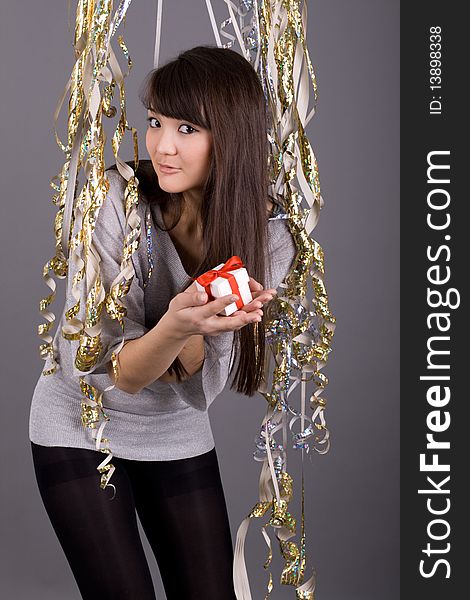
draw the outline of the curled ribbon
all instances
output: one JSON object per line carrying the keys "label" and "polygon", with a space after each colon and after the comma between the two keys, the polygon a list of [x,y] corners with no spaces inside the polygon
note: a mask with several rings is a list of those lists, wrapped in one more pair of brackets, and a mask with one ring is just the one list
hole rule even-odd
{"label": "curled ribbon", "polygon": [[203,286],[210,300],[214,300],[215,298],[212,294],[210,284],[219,277],[222,277],[228,280],[230,286],[233,293],[237,295],[239,299],[235,302],[238,309],[241,309],[244,305],[236,278],[230,271],[245,267],[244,264],[239,256],[234,255],[224,263],[224,265],[219,269],[212,269],[206,272],[195,279],[201,286]]}

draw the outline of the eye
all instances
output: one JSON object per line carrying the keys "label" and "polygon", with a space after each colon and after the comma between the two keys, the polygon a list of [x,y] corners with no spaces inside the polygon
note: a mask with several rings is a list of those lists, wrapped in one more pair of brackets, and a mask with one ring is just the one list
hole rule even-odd
{"label": "eye", "polygon": [[[151,128],[159,128],[160,124],[157,118],[153,117],[147,117],[146,119],[149,124],[150,129]],[[188,124],[182,124],[179,128],[184,127],[188,129],[185,131],[180,131],[186,135],[191,134],[197,131],[196,129]],[[152,121],[154,121],[159,125],[152,125]]]}
{"label": "eye", "polygon": [[191,131],[182,132],[182,133],[189,134],[194,133],[192,132],[198,131],[191,126],[186,124],[185,124],[180,127],[185,127],[191,130]]}
{"label": "eye", "polygon": [[147,119],[146,119],[148,122],[150,127],[152,128],[156,128],[156,126],[153,126],[151,123],[151,121],[155,121],[159,122],[157,121],[159,120],[154,117],[147,117]]}

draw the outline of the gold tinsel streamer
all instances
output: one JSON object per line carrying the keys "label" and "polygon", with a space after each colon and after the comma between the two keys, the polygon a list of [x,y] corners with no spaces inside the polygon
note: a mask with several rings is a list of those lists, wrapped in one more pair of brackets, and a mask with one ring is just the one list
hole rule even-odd
{"label": "gold tinsel streamer", "polygon": [[[269,163],[272,199],[284,209],[298,251],[291,271],[281,285],[283,292],[270,305],[265,324],[268,344],[265,359],[265,380],[259,390],[268,403],[254,458],[263,462],[259,487],[259,501],[239,526],[235,551],[234,581],[237,600],[252,600],[244,556],[244,544],[250,521],[271,511],[271,519],[261,530],[270,551],[264,568],[269,568],[272,558],[271,543],[265,528],[270,524],[275,530],[285,564],[280,577],[281,584],[296,586],[296,599],[314,600],[315,573],[305,582],[304,477],[304,451],[309,452],[311,441],[313,450],[322,454],[329,450],[329,435],[324,414],[326,400],[321,395],[329,380],[320,372],[326,363],[337,321],[330,310],[324,279],[325,270],[323,248],[309,236],[318,221],[323,202],[321,195],[317,161],[304,130],[315,111],[314,107],[308,116],[309,84],[313,87],[315,105],[317,98],[317,83],[306,43],[307,2],[299,0],[243,0],[237,3],[225,0],[230,15],[214,33],[217,41],[223,37],[229,40],[223,47],[232,47],[236,39],[244,55],[257,71],[265,93],[270,123],[268,133],[270,148]],[[302,464],[301,513],[301,532],[299,545],[289,540],[295,533],[296,520],[288,510],[294,483],[286,470],[288,428],[290,429],[293,448],[301,449]],[[298,383],[301,387],[301,409],[297,412],[288,401]],[[306,384],[312,380],[316,388],[310,397],[311,417],[306,414]],[[265,600],[274,588],[270,572]],[[282,444],[275,441],[274,434],[282,431]],[[300,433],[294,433],[294,424],[300,420]],[[272,374],[272,384],[269,392],[267,374]],[[312,301],[309,300],[308,283],[312,286]],[[235,36],[225,30],[232,24]],[[306,201],[308,208],[302,208],[302,200]],[[300,190],[294,183],[297,178]],[[251,10],[251,17],[244,23]]]}
{"label": "gold tinsel streamer", "polygon": [[[78,0],[77,4],[74,43],[76,62],[56,108],[54,116],[54,132],[57,143],[66,156],[60,174],[51,180],[51,187],[57,192],[52,201],[59,207],[54,222],[57,254],[44,265],[43,276],[52,293],[40,302],[40,312],[47,322],[38,326],[38,335],[45,341],[40,347],[41,358],[51,358],[51,368],[43,370],[43,375],[51,375],[59,368],[50,332],[55,316],[48,309],[55,297],[56,283],[50,275],[50,270],[59,278],[66,278],[72,264],[75,268],[74,275],[69,282],[71,294],[76,302],[64,312],[66,320],[61,332],[65,339],[78,342],[74,364],[75,369],[83,373],[92,373],[104,350],[101,340],[101,317],[104,310],[121,325],[122,333],[121,343],[111,355],[114,379],[113,385],[101,391],[86,381],[86,375],[78,376],[82,395],[81,418],[83,426],[91,430],[96,449],[108,455],[97,468],[101,476],[100,487],[104,489],[109,486],[115,489],[109,482],[114,470],[109,440],[102,434],[109,418],[103,409],[102,393],[114,388],[119,374],[117,357],[124,344],[124,320],[126,309],[122,301],[129,289],[135,274],[131,258],[139,245],[141,229],[137,212],[138,198],[138,182],[133,171],[119,156],[119,149],[126,129],[130,129],[133,136],[135,169],[138,164],[137,131],[127,123],[124,80],[133,65],[122,36],[118,36],[118,43],[128,63],[128,72],[123,74],[110,43],[125,15],[131,0],[121,0],[113,15],[113,0]],[[112,103],[116,85],[120,94],[120,109],[118,123],[112,138],[112,147],[118,170],[127,182],[125,193],[125,210],[129,231],[125,237],[120,271],[108,290],[104,289],[99,266],[100,259],[93,243],[93,235],[100,208],[105,201],[109,190],[109,182],[105,176],[104,148],[107,141],[102,122],[103,114],[110,119],[118,113]],[[56,125],[66,94],[69,93],[67,129],[67,143],[62,143],[57,134]],[[79,194],[75,194],[79,171],[83,168],[86,180]]]}

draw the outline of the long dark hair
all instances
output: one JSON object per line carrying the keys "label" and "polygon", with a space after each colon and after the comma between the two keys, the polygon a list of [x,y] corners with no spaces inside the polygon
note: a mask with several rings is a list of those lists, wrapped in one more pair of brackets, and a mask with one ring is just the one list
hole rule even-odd
{"label": "long dark hair", "polygon": [[[270,262],[265,260],[268,217],[267,213],[268,185],[267,158],[268,149],[265,99],[259,78],[250,63],[242,56],[233,50],[211,46],[199,46],[183,52],[175,59],[150,72],[140,88],[139,97],[145,107],[166,117],[188,121],[211,131],[213,141],[211,165],[203,193],[201,216],[203,232],[203,259],[192,275],[193,279],[234,255],[240,256],[250,275],[264,286]],[[251,323],[235,332],[232,350],[239,359],[238,366],[231,388],[251,397],[259,387],[263,373],[265,342],[264,317],[257,327]],[[163,212],[170,212],[178,218],[169,229],[175,226],[182,211],[183,195],[168,193],[161,189],[151,161],[140,161],[136,174],[143,197],[149,203],[158,203]],[[178,356],[169,368],[170,373],[175,372],[179,382],[187,373]],[[235,365],[235,360],[231,368],[230,375]]]}

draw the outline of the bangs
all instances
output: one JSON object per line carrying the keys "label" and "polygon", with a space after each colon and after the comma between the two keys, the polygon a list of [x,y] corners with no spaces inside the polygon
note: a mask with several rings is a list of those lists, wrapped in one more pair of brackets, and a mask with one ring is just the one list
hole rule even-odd
{"label": "bangs", "polygon": [[204,117],[202,112],[204,105],[204,89],[205,83],[201,73],[196,74],[192,66],[183,60],[176,60],[151,71],[145,79],[139,93],[139,98],[146,109],[160,114],[166,117],[181,120],[187,120],[206,129],[210,129],[210,125]]}

